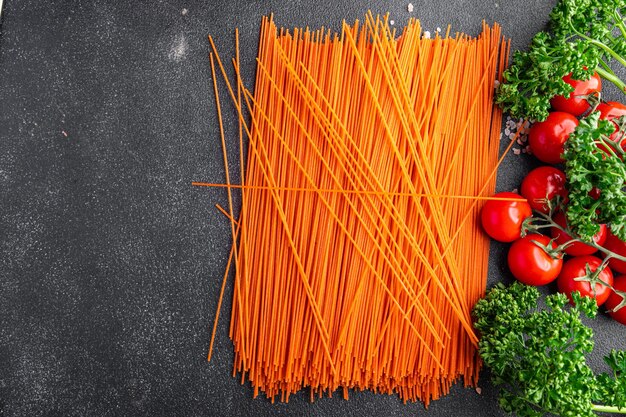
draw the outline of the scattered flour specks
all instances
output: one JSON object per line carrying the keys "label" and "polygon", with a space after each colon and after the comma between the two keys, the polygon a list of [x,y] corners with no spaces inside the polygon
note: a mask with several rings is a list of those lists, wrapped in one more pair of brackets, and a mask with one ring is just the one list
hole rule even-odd
{"label": "scattered flour specks", "polygon": [[181,12],[182,15],[184,16],[188,14],[189,10],[187,8],[183,8]]}
{"label": "scattered flour specks", "polygon": [[407,7],[409,13],[412,13],[414,9],[414,7],[412,3],[409,3]]}
{"label": "scattered flour specks", "polygon": [[390,26],[391,24],[392,26],[396,23],[395,22],[394,20],[390,20],[389,24],[390,22]]}
{"label": "scattered flour specks", "polygon": [[172,61],[179,62],[185,58],[188,47],[188,43],[184,34],[179,34],[174,40],[171,46],[170,50],[168,54],[168,58]]}

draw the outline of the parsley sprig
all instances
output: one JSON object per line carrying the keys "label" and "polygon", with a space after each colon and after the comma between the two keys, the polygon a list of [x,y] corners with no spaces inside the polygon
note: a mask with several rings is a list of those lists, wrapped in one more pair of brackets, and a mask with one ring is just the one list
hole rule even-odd
{"label": "parsley sprig", "polygon": [[[624,152],[619,143],[609,140],[614,128],[611,122],[599,119],[600,113],[595,112],[581,119],[578,126],[565,143],[565,170],[568,183],[568,205],[566,213],[568,224],[576,236],[586,242],[591,242],[593,237],[599,230],[599,224],[604,223],[608,224],[612,233],[622,240],[626,240],[626,191],[624,190],[626,178],[626,165],[622,159]],[[588,193],[595,188],[600,190],[600,196],[596,200]]]}
{"label": "parsley sprig", "polygon": [[594,346],[592,329],[581,323],[581,314],[592,318],[598,312],[595,300],[574,293],[575,306],[570,306],[565,294],[556,294],[545,297],[546,308],[538,309],[539,291],[535,288],[517,282],[507,287],[501,283],[494,287],[474,306],[475,327],[480,332],[479,353],[484,363],[490,370],[493,383],[500,389],[500,405],[507,412],[516,414],[521,417],[538,417],[549,414],[566,417],[573,416],[589,417],[596,416],[595,412],[608,412],[626,414],[626,351],[613,351],[605,360],[612,372],[595,375],[586,362],[585,355],[591,352]]}
{"label": "parsley sprig", "polygon": [[499,85],[496,102],[513,116],[543,121],[547,117],[551,98],[557,95],[566,95],[573,91],[572,87],[561,79],[571,72],[574,79],[587,80],[595,71],[602,77],[617,86],[622,92],[626,93],[626,85],[615,73],[609,65],[611,61],[617,62],[626,68],[626,25],[623,17],[626,12],[626,0],[560,0],[550,14],[549,31],[540,32],[533,38],[527,52],[515,51],[513,58],[513,63],[503,74],[505,82]]}

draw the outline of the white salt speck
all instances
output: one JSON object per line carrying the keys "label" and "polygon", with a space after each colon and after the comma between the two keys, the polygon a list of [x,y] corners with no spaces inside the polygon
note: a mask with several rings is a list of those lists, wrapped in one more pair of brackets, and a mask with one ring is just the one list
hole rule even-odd
{"label": "white salt speck", "polygon": [[185,58],[188,47],[188,43],[183,33],[177,36],[171,46],[168,54],[168,58],[173,61],[179,62]]}
{"label": "white salt speck", "polygon": [[390,22],[390,26],[391,24],[392,26],[396,23],[395,22],[394,20],[390,20],[389,24]]}
{"label": "white salt speck", "polygon": [[425,31],[423,35],[424,38],[429,39],[430,39],[431,35],[432,34],[428,31]]}
{"label": "white salt speck", "polygon": [[511,132],[509,128],[506,128],[504,132],[506,136],[507,135],[508,136]]}
{"label": "white salt speck", "polygon": [[520,191],[516,188],[511,191],[513,193],[517,193]]}
{"label": "white salt speck", "polygon": [[494,86],[497,87],[500,85],[500,82],[497,80],[494,81]]}
{"label": "white salt speck", "polygon": [[441,28],[439,27],[437,27],[436,30],[437,32],[441,32]]}
{"label": "white salt speck", "polygon": [[499,3],[496,2],[494,5],[497,9],[499,7]]}
{"label": "white salt speck", "polygon": [[520,155],[521,151],[521,150],[517,148],[513,148],[512,150],[515,155]]}
{"label": "white salt speck", "polygon": [[523,143],[519,137],[516,141],[517,144],[519,145],[523,145]]}
{"label": "white salt speck", "polygon": [[510,133],[508,136],[510,140],[514,140],[515,139],[515,135],[514,133]]}
{"label": "white salt speck", "polygon": [[185,8],[183,8],[181,12],[182,15],[184,16],[188,14],[189,10]]}
{"label": "white salt speck", "polygon": [[414,7],[412,3],[409,3],[407,7],[409,13],[412,13],[414,9]]}

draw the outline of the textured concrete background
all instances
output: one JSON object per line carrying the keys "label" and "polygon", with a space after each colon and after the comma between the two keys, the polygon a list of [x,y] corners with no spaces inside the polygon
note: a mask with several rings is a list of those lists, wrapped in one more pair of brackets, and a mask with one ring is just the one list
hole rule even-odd
{"label": "textured concrete background", "polygon": [[[251,389],[231,376],[233,349],[227,334],[229,303],[225,303],[212,363],[205,359],[222,276],[229,249],[229,223],[213,208],[214,203],[227,204],[225,191],[191,188],[191,180],[224,181],[208,60],[207,34],[213,34],[224,57],[233,55],[234,27],[240,27],[244,76],[251,86],[261,16],[274,12],[278,25],[340,28],[341,19],[363,18],[365,11],[388,12],[399,27],[411,16],[420,18],[428,31],[451,24],[453,29],[476,36],[482,19],[500,22],[516,48],[525,47],[533,34],[544,26],[553,2],[510,0],[432,1],[413,0],[414,13],[407,13],[408,0],[339,2],[194,0],[104,2],[93,0],[7,0],[4,5],[0,41],[0,416],[207,416],[211,415],[402,416],[500,416],[493,389],[484,378],[481,395],[459,386],[426,412],[421,404],[402,404],[396,397],[353,392],[349,401],[325,398],[310,405],[307,394],[294,396],[289,404],[271,404],[266,399],[252,399]],[[599,355],[614,347],[624,348],[625,330],[603,316],[594,322],[599,343],[592,362],[600,367]],[[499,173],[499,189],[516,189],[527,168],[535,163],[530,157],[509,157]],[[493,245],[490,282],[506,274],[503,246]],[[233,133],[237,122],[232,111],[226,113],[226,127]]]}

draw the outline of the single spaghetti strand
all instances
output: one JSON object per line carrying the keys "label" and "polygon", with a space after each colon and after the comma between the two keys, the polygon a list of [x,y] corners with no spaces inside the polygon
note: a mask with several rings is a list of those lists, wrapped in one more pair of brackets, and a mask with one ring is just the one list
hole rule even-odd
{"label": "single spaghetti strand", "polygon": [[[219,295],[213,327],[212,329],[208,355],[207,358],[207,362],[211,361],[216,332],[221,310],[222,303],[228,276],[230,272],[231,265],[234,258],[234,254],[236,250],[235,245],[232,245],[227,263],[227,266],[223,277]],[[233,222],[235,221],[229,216],[227,212],[223,211],[223,213]],[[235,239],[236,239],[240,229],[237,224]]]}
{"label": "single spaghetti strand", "polygon": [[[226,151],[226,147],[222,115],[216,76],[214,63],[213,54],[210,54],[211,69],[212,73],[215,98],[219,124],[220,135],[223,153],[224,164],[225,168],[226,182],[228,186],[227,191],[228,197],[229,213],[232,219],[234,220],[232,198],[230,184],[230,178],[228,166],[228,160]],[[233,242],[235,263],[238,263],[236,244],[237,240],[237,233],[236,233],[234,221],[230,222]],[[215,325],[217,325],[217,318],[219,314],[216,315]],[[245,345],[242,345],[242,349],[245,353]],[[210,359],[211,350],[207,359]],[[219,303],[221,306],[221,299]]]}

